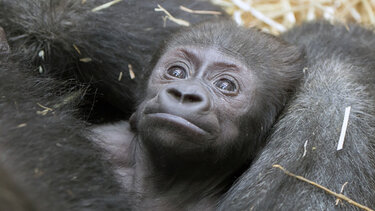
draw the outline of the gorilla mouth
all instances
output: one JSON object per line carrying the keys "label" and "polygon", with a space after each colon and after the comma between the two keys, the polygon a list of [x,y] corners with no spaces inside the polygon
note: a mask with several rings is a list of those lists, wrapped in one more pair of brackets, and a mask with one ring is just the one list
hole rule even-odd
{"label": "gorilla mouth", "polygon": [[172,123],[175,125],[182,127],[191,131],[197,134],[202,135],[208,135],[208,132],[199,127],[191,122],[182,117],[167,113],[150,113],[152,114],[148,114],[148,116],[153,117],[167,121]]}

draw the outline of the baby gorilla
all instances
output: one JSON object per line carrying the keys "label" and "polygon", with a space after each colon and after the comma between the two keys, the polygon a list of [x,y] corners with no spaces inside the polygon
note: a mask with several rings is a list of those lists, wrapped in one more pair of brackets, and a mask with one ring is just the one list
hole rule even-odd
{"label": "baby gorilla", "polygon": [[154,68],[147,76],[147,84],[143,85],[144,97],[137,110],[132,116],[129,124],[124,122],[94,128],[91,137],[108,151],[108,157],[113,163],[119,179],[126,189],[134,194],[135,209],[157,209],[162,210],[189,209],[200,210],[215,209],[221,196],[225,193],[235,180],[251,162],[276,118],[295,89],[302,74],[304,55],[299,49],[273,36],[251,29],[245,29],[226,21],[216,21],[203,23],[180,32],[172,37],[155,60]]}

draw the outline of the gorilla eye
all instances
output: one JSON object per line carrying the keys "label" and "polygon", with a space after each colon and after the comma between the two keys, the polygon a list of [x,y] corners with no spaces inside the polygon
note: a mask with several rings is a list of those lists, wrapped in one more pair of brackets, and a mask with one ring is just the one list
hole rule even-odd
{"label": "gorilla eye", "polygon": [[187,78],[187,73],[185,69],[183,67],[179,66],[174,66],[170,67],[167,71],[168,75],[169,75],[175,78],[183,79]]}
{"label": "gorilla eye", "polygon": [[220,89],[227,92],[235,92],[237,89],[236,83],[226,78],[222,78],[224,79],[220,79],[214,82],[214,85]]}

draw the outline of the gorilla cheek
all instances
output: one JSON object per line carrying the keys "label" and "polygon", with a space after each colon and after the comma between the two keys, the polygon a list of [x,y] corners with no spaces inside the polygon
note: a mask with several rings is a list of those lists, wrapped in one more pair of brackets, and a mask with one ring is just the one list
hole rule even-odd
{"label": "gorilla cheek", "polygon": [[233,121],[227,120],[227,121],[222,123],[221,141],[218,143],[222,143],[224,146],[224,148],[227,148],[229,144],[230,145],[236,145],[239,141],[240,137],[240,133],[237,126],[236,125]]}

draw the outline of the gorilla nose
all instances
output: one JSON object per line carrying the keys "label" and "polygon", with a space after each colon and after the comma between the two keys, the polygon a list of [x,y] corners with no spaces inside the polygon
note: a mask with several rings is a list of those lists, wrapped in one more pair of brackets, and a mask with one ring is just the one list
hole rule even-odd
{"label": "gorilla nose", "polygon": [[203,97],[200,94],[196,93],[190,93],[185,91],[187,90],[180,90],[175,88],[171,88],[166,90],[169,96],[173,98],[174,98],[181,103],[199,103],[203,101]]}
{"label": "gorilla nose", "polygon": [[183,112],[200,112],[209,110],[211,103],[207,92],[201,85],[197,84],[187,84],[175,84],[171,85],[166,88],[160,93],[159,98],[161,105],[168,110],[183,109],[182,113]]}

